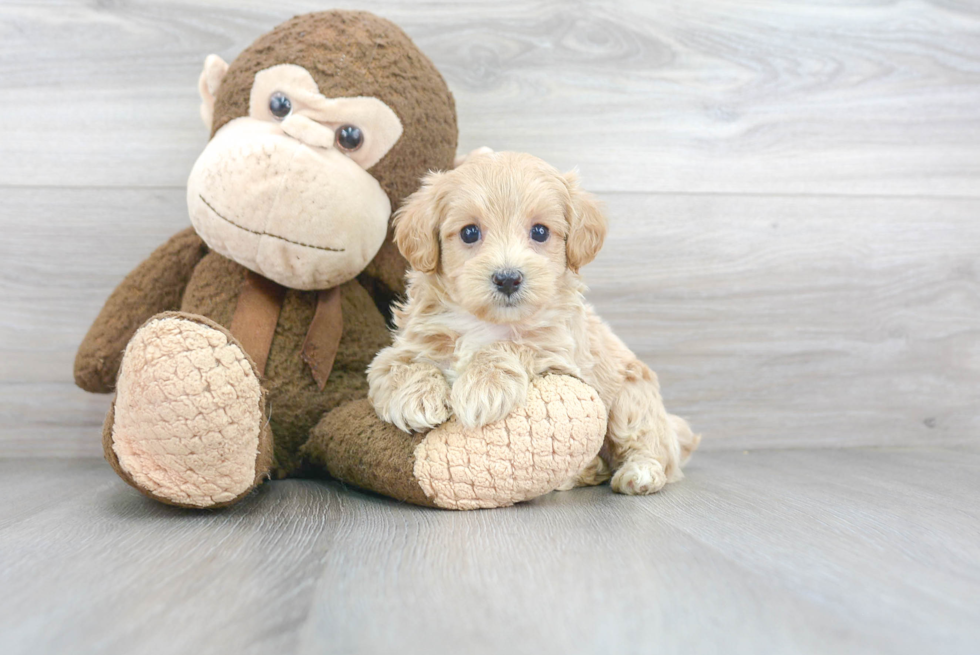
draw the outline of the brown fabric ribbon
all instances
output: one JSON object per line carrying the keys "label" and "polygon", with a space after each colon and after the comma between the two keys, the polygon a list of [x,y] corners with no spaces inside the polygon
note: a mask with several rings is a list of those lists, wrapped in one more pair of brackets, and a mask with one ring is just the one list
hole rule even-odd
{"label": "brown fabric ribbon", "polygon": [[264,375],[266,365],[272,341],[287,288],[248,270],[246,274],[229,329],[255,363],[260,375]]}
{"label": "brown fabric ribbon", "polygon": [[[259,374],[264,376],[271,345],[287,289],[281,285],[248,270],[231,322],[230,330],[257,366]],[[323,390],[329,377],[338,350],[343,327],[340,287],[318,291],[316,310],[307,332],[302,351],[302,358],[308,365],[319,389]]]}
{"label": "brown fabric ribbon", "polygon": [[302,357],[309,366],[320,390],[324,389],[332,369],[339,345],[343,328],[340,287],[333,287],[329,289],[319,291],[315,313],[307,332],[302,351]]}

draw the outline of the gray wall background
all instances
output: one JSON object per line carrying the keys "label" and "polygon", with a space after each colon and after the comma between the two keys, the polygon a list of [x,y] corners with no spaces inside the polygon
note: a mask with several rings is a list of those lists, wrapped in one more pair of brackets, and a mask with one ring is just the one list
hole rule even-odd
{"label": "gray wall background", "polygon": [[[499,150],[527,150],[563,168],[579,167],[584,185],[605,200],[613,228],[601,257],[584,271],[596,307],[642,358],[659,371],[667,403],[705,434],[704,450],[976,443],[980,381],[980,14],[970,2],[754,3],[541,2],[524,0],[483,3],[350,0],[345,6],[370,9],[399,23],[441,69],[457,99],[462,152],[485,144]],[[187,225],[183,184],[208,135],[199,120],[196,82],[204,57],[213,51],[230,60],[255,37],[291,15],[329,6],[321,2],[47,2],[0,4],[0,456],[100,456],[99,429],[109,398],[85,394],[71,384],[74,350],[115,283],[167,236]]]}

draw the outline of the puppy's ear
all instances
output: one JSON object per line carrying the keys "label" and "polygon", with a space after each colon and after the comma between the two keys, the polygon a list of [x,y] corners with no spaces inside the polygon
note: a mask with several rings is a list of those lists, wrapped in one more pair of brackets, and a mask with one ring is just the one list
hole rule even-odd
{"label": "puppy's ear", "polygon": [[441,182],[446,174],[441,172],[431,172],[423,179],[421,188],[409,196],[404,203],[396,212],[394,218],[394,237],[399,250],[413,268],[424,273],[432,273],[437,269],[439,261],[439,227],[443,219],[446,193]]}
{"label": "puppy's ear", "polygon": [[593,195],[582,190],[579,185],[577,172],[571,171],[562,176],[569,196],[565,214],[569,227],[566,239],[566,255],[569,268],[575,272],[593,260],[603,245],[607,230],[607,222],[599,202]]}

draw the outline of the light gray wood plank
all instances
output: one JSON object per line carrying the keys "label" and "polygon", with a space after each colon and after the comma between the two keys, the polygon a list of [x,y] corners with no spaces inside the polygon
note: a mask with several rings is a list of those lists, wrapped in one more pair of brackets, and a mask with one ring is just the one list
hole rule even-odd
{"label": "light gray wood plank", "polygon": [[[0,461],[0,492],[15,505],[0,512],[0,651],[7,653],[176,653],[193,652],[470,653],[759,653],[974,653],[980,646],[980,504],[980,450],[914,449],[707,451],[694,458],[687,479],[650,498],[625,498],[604,487],[552,494],[516,508],[462,513],[415,508],[319,481],[274,481],[236,507],[216,512],[188,512],[156,504],[124,485],[103,462]],[[55,494],[40,503],[46,481]]]}
{"label": "light gray wood plank", "polygon": [[[980,425],[980,230],[980,201],[969,199],[729,196],[707,195],[601,194],[611,221],[610,237],[598,260],[583,270],[597,308],[632,348],[659,372],[668,407],[686,416],[705,434],[704,449],[766,446],[975,443]],[[74,389],[70,376],[75,349],[113,286],[160,242],[187,224],[183,191],[174,189],[119,190],[115,189],[12,189],[5,195],[0,280],[0,455],[100,455],[99,428],[109,400]]]}
{"label": "light gray wood plank", "polygon": [[111,398],[82,392],[72,383],[72,367],[77,347],[111,290],[132,268],[171,235],[189,224],[183,192],[173,189],[44,189],[9,189],[4,192],[5,206],[0,211],[0,262],[0,421],[0,456],[27,456],[41,454],[64,456],[101,456],[100,427]]}
{"label": "light gray wood plank", "polygon": [[[977,196],[980,166],[980,9],[974,4],[942,2],[888,3],[871,0],[855,4],[776,2],[734,6],[726,3],[504,1],[485,6],[454,2],[349,2],[348,7],[370,9],[399,22],[443,71],[458,101],[462,150],[480,146],[531,151],[562,167],[578,166],[600,191],[825,193]],[[81,3],[77,2],[5,3],[0,9],[0,185],[181,186],[206,137],[197,113],[196,80],[204,56],[214,51],[230,59],[260,34],[291,15],[325,7],[322,2],[155,2]]]}
{"label": "light gray wood plank", "polygon": [[[976,621],[980,584],[976,477],[980,460],[975,453],[922,451],[870,452],[843,450],[701,454],[690,469],[688,480],[651,499],[617,498],[605,488],[550,495],[531,505],[475,515],[441,514],[416,518],[416,513],[380,502],[368,530],[351,531],[345,551],[360,553],[357,564],[336,550],[327,562],[305,635],[303,653],[315,653],[329,638],[337,652],[435,652],[461,648],[474,653],[648,653],[714,653],[973,652],[980,636]],[[349,630],[380,616],[386,617],[370,631]],[[376,536],[398,535],[396,542]]]}
{"label": "light gray wood plank", "polygon": [[659,372],[668,406],[689,417],[706,436],[705,447],[962,443],[977,443],[980,398],[980,209],[972,201],[876,198],[693,196],[636,195],[607,196],[611,225],[610,237],[596,263],[583,271],[598,309],[639,356]]}
{"label": "light gray wood plank", "polygon": [[324,551],[332,537],[346,501],[327,487],[310,481],[265,486],[248,500],[227,511],[195,513],[168,507],[144,498],[121,482],[104,462],[77,461],[74,472],[36,462],[27,467],[9,460],[0,462],[4,488],[18,480],[87,476],[91,468],[99,471],[99,481],[69,497],[34,510],[33,516],[6,526],[0,536],[0,651],[7,653],[165,653],[292,652],[314,588]]}
{"label": "light gray wood plank", "polygon": [[[92,458],[26,459],[15,462],[4,461],[0,466],[3,476],[9,479],[4,486],[4,501],[0,506],[0,534],[14,523],[32,519],[42,512],[81,496],[90,496],[97,489],[109,486],[115,487],[117,481],[106,475],[106,463]],[[0,545],[0,554],[4,549]]]}

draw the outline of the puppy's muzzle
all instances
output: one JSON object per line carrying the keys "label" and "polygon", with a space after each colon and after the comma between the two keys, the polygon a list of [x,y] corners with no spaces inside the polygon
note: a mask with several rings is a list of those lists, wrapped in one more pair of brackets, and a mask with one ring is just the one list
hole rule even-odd
{"label": "puppy's muzzle", "polygon": [[523,275],[519,270],[513,269],[501,269],[494,272],[491,279],[497,291],[509,297],[519,290],[520,286],[523,281]]}

